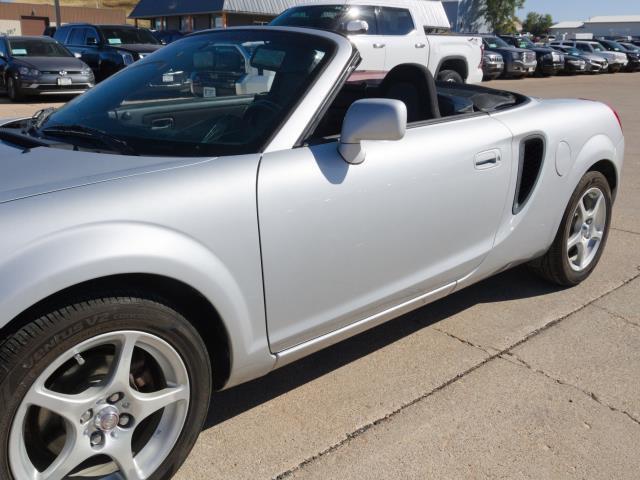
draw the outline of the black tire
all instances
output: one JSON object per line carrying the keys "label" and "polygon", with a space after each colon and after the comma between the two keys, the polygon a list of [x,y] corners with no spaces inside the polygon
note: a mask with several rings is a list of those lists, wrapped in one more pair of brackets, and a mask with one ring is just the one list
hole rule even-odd
{"label": "black tire", "polygon": [[[545,255],[529,263],[530,269],[539,276],[553,283],[563,286],[569,287],[577,285],[589,277],[597,265],[605,248],[610,228],[612,212],[612,196],[609,184],[604,176],[598,172],[588,172],[579,183],[570,200],[553,243]],[[606,221],[602,241],[596,254],[589,266],[579,272],[572,269],[569,263],[567,243],[568,236],[573,223],[573,216],[579,202],[587,191],[595,186],[603,193],[606,203]]]}
{"label": "black tire", "polygon": [[17,87],[14,78],[10,76],[7,79],[7,95],[9,99],[13,102],[19,102],[23,100],[23,96]]}
{"label": "black tire", "polygon": [[444,82],[457,83],[464,84],[465,82],[461,75],[457,72],[452,70],[442,70],[438,75],[438,81]]}
{"label": "black tire", "polygon": [[170,479],[185,460],[197,439],[207,414],[211,390],[211,375],[209,358],[205,345],[195,329],[182,315],[159,300],[127,297],[104,297],[81,302],[56,310],[29,323],[8,337],[1,340],[0,347],[0,401],[3,407],[3,413],[0,417],[0,479],[23,480],[14,477],[11,472],[8,456],[9,437],[13,419],[25,395],[33,383],[55,359],[82,342],[100,335],[123,330],[134,330],[151,334],[169,343],[180,356],[188,373],[190,390],[190,401],[184,426],[172,451],[150,477],[154,480]]}

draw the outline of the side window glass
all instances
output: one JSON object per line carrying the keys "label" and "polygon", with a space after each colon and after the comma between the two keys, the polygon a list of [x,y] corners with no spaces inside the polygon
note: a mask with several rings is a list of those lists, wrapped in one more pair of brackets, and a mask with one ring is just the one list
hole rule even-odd
{"label": "side window glass", "polygon": [[381,10],[379,17],[380,25],[380,33],[383,35],[390,35],[399,36],[406,35],[415,29],[415,26],[409,10],[396,8],[384,7]]}
{"label": "side window glass", "polygon": [[5,46],[4,41],[0,40],[0,54],[4,57],[6,58],[7,56],[7,50]]}
{"label": "side window glass", "polygon": [[84,33],[85,29],[79,28],[75,28],[73,29],[72,29],[69,37],[68,42],[71,45],[84,45]]}
{"label": "side window glass", "polygon": [[85,28],[85,38],[83,43],[86,45],[97,45],[98,41],[98,34],[96,30],[89,28]]}
{"label": "side window glass", "polygon": [[53,38],[60,43],[64,43],[62,44],[68,43],[67,40],[68,32],[69,34],[69,29],[64,27],[59,27],[61,28],[57,28],[54,34]]}

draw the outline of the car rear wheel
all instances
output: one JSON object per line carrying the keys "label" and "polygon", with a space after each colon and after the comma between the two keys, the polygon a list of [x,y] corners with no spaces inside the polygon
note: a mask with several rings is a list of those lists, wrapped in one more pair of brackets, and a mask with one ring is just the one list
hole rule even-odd
{"label": "car rear wheel", "polygon": [[9,99],[14,102],[20,102],[23,98],[22,94],[21,94],[15,81],[12,77],[8,77],[7,84],[7,94]]}
{"label": "car rear wheel", "polygon": [[552,245],[548,252],[541,258],[529,263],[532,270],[544,278],[554,283],[564,286],[574,286],[588,278],[598,264],[606,244],[610,228],[612,209],[612,197],[609,185],[605,177],[600,172],[589,172],[583,178],[574,192],[563,217],[562,222]]}
{"label": "car rear wheel", "polygon": [[452,70],[442,70],[438,75],[438,81],[453,83],[458,83],[463,84],[464,80],[461,75],[457,72]]}
{"label": "car rear wheel", "polygon": [[185,459],[196,440],[207,412],[211,385],[210,364],[205,345],[194,328],[182,315],[160,302],[141,298],[118,297],[97,299],[68,306],[33,321],[3,341],[0,347],[3,368],[0,374],[0,397],[4,410],[0,423],[0,478],[16,480],[29,479],[57,480],[69,477],[120,480],[164,479],[172,476]]}

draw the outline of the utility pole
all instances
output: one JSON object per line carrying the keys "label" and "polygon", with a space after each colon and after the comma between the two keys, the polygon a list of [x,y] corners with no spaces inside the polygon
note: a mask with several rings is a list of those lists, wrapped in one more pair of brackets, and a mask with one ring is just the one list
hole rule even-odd
{"label": "utility pole", "polygon": [[59,28],[61,25],[61,18],[60,1],[58,0],[54,0],[55,11],[56,19],[56,26]]}

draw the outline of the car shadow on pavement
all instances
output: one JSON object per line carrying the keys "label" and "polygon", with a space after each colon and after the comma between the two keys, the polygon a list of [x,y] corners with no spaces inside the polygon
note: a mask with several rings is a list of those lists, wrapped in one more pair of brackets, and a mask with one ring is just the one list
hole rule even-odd
{"label": "car shadow on pavement", "polygon": [[483,281],[438,301],[402,316],[270,373],[266,376],[213,395],[209,412],[204,429],[208,429],[330,372],[368,355],[409,335],[478,304],[505,301],[539,296],[558,291],[560,287],[554,286],[535,277],[522,266]]}

